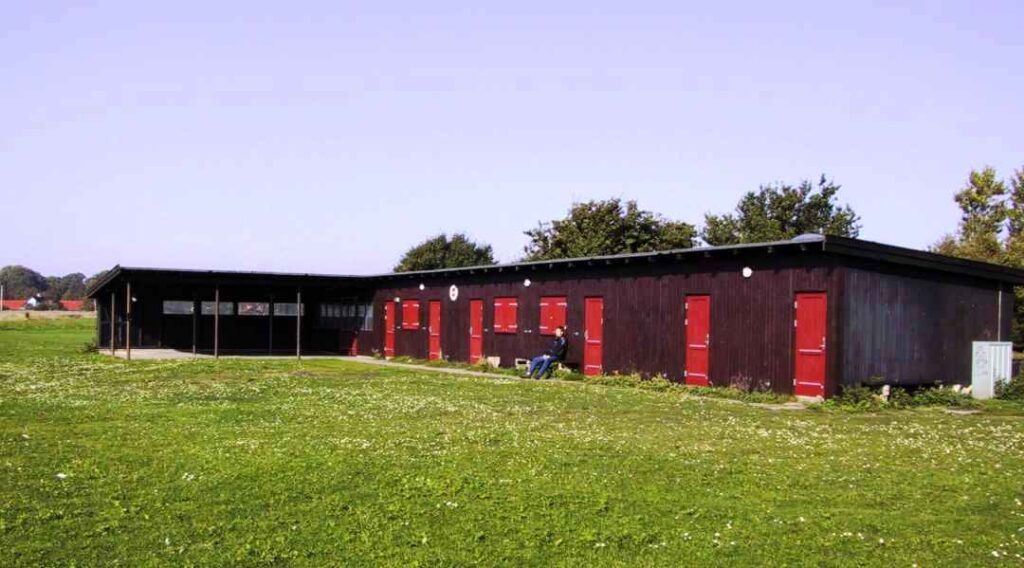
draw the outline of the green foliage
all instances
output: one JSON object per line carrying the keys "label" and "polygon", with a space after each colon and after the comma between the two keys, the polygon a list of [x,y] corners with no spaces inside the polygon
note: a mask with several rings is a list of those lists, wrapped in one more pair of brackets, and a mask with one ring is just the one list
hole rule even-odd
{"label": "green foliage", "polygon": [[859,385],[843,388],[840,394],[821,403],[821,407],[840,410],[877,411],[888,409],[903,409],[925,407],[968,408],[979,408],[979,402],[967,395],[948,388],[919,388],[911,394],[901,388],[892,388],[888,400],[882,396],[880,388]]}
{"label": "green foliage", "polygon": [[707,214],[701,236],[704,241],[713,246],[785,240],[807,233],[816,233],[852,237],[858,237],[860,228],[860,219],[849,205],[840,206],[835,202],[840,186],[828,180],[823,174],[816,187],[806,179],[796,186],[785,184],[763,186],[756,192],[750,191],[741,198],[734,213],[721,215]]}
{"label": "green foliage", "polygon": [[41,293],[48,289],[47,279],[39,273],[21,265],[9,265],[0,269],[0,283],[5,284],[4,297],[8,299],[25,299]]}
{"label": "green foliage", "polygon": [[395,272],[403,272],[486,265],[495,264],[492,246],[479,244],[472,241],[464,233],[456,233],[449,239],[447,234],[443,233],[426,240],[407,251],[394,269]]}
{"label": "green foliage", "polygon": [[[981,170],[972,170],[964,187],[954,195],[961,212],[961,219],[956,233],[946,235],[930,248],[933,252],[980,261],[1006,265],[1016,268],[1024,268],[1024,168],[1015,171],[1008,182],[999,179],[994,168],[986,167]],[[1015,290],[1015,312],[1011,335],[1012,341],[1019,346],[1024,344],[1024,288],[1018,286]]]}
{"label": "green foliage", "polygon": [[0,565],[5,566],[277,566],[467,566],[471,565],[698,566],[801,566],[805,565],[970,566],[1004,563],[1022,554],[1018,479],[1024,477],[1024,423],[1019,414],[954,416],[941,412],[871,413],[781,412],[687,396],[658,379],[616,378],[652,388],[607,388],[596,384],[482,379],[333,360],[124,361],[76,351],[95,331],[95,320],[0,322]]}
{"label": "green foliage", "polygon": [[693,247],[697,231],[692,225],[682,222],[668,220],[653,212],[641,210],[635,200],[626,201],[616,198],[607,200],[593,200],[574,204],[565,218],[539,224],[537,228],[525,232],[531,241],[525,248],[526,260],[545,260],[645,252]]}
{"label": "green foliage", "polygon": [[48,287],[44,295],[49,300],[55,303],[60,300],[77,300],[83,298],[85,294],[86,288],[85,282],[86,278],[84,274],[80,273],[73,273],[60,277],[52,276],[46,278]]}
{"label": "green foliage", "polygon": [[1008,381],[998,381],[995,386],[995,398],[1003,400],[1024,401],[1024,375],[1018,375],[1013,377]]}

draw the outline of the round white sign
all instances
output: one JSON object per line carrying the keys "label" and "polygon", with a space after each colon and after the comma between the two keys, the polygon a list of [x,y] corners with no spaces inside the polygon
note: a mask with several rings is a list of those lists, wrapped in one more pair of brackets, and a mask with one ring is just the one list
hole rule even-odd
{"label": "round white sign", "polygon": [[459,290],[457,286],[456,285],[452,285],[449,290],[449,296],[451,301],[456,301],[458,298],[459,294]]}

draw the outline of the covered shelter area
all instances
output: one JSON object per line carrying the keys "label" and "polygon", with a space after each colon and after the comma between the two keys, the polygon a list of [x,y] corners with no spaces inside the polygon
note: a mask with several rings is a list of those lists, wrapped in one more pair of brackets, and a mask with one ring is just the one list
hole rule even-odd
{"label": "covered shelter area", "polygon": [[168,349],[215,356],[234,354],[251,355],[356,354],[360,331],[373,330],[372,290],[362,278],[303,274],[154,269],[116,266],[90,288],[89,295],[95,299],[97,312],[97,345],[112,352],[123,350],[129,359],[133,348]]}

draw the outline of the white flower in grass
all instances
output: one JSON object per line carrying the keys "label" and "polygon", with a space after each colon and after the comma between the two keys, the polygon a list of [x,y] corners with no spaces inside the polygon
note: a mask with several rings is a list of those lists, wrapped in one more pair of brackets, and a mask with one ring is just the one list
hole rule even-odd
{"label": "white flower in grass", "polygon": [[194,480],[195,476],[196,475],[186,472],[181,478],[185,481],[190,481]]}
{"label": "white flower in grass", "polygon": [[54,476],[59,480],[63,480],[67,478],[67,475],[63,473],[58,473]]}

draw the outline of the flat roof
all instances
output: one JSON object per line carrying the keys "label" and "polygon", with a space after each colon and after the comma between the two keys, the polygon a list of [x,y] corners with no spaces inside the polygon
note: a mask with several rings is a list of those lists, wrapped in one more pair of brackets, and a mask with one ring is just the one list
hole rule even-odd
{"label": "flat roof", "polygon": [[865,259],[891,264],[965,275],[1014,284],[1024,284],[1024,271],[1002,265],[959,258],[923,251],[852,238],[811,234],[789,240],[716,246],[708,246],[650,252],[546,260],[370,275],[338,275],[307,273],[173,269],[116,266],[90,287],[86,295],[93,297],[108,284],[120,276],[130,274],[152,274],[170,277],[210,277],[239,281],[272,279],[282,281],[295,280],[328,284],[356,283],[407,278],[501,272],[526,268],[572,269],[592,266],[599,263],[609,265],[620,263],[626,264],[635,259],[656,260],[684,260],[691,257],[706,258],[725,252],[733,253],[793,249],[804,251],[815,251]]}

